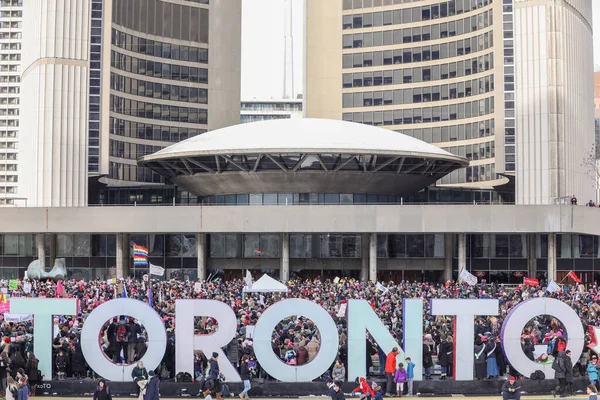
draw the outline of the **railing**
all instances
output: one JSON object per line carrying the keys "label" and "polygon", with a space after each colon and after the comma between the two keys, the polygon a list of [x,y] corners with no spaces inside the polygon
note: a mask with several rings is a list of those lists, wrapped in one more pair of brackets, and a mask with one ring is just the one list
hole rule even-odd
{"label": "railing", "polygon": [[407,206],[420,206],[425,205],[429,206],[444,205],[483,205],[506,206],[515,205],[514,203],[495,201],[483,201],[461,202],[388,202],[351,203],[339,203],[331,204],[323,203],[299,204],[295,203],[289,204],[239,204],[234,204],[198,203],[194,204],[188,203],[177,203],[174,198],[172,204],[160,203],[161,204],[151,203],[139,203],[137,202],[125,204],[90,204],[89,207],[170,207],[174,206],[187,207],[210,207],[223,206],[227,207],[244,206],[314,206],[318,205],[335,206],[370,205],[384,205]]}

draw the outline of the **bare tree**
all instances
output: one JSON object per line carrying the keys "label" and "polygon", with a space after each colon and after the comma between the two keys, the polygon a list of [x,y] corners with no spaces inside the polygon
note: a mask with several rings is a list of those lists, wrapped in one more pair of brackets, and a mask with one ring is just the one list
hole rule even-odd
{"label": "bare tree", "polygon": [[[590,149],[583,158],[581,166],[585,168],[587,173],[593,180],[593,185],[596,190],[600,181],[600,146],[594,143]],[[597,197],[596,202],[600,201]]]}

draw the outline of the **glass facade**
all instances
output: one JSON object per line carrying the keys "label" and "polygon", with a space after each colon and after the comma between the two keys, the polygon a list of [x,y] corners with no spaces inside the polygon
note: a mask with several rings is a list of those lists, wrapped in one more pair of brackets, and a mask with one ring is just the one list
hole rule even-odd
{"label": "glass facade", "polygon": [[208,128],[208,66],[209,18],[210,8],[208,0],[179,2],[168,2],[156,0],[115,0],[113,6],[111,38],[110,117],[108,129],[111,141],[109,150],[108,179],[130,183],[137,182],[163,184],[165,179],[148,168],[135,165],[138,158],[155,152],[171,144],[205,132]]}
{"label": "glass facade", "polygon": [[100,156],[100,135],[101,113],[100,113],[102,78],[101,74],[102,66],[103,4],[103,0],[92,0],[90,48],[90,60],[89,105],[88,158],[88,172],[92,175],[96,175],[99,173]]}
{"label": "glass facade", "polygon": [[[498,89],[504,86],[504,75],[494,75],[494,67],[502,58],[496,51],[494,27],[503,18],[495,12],[492,0],[409,1],[401,0],[344,0],[341,25],[342,37],[342,119],[349,121],[385,127],[437,145],[450,152],[477,162],[475,166],[453,172],[440,180],[439,184],[484,183],[496,180],[495,128],[498,115],[504,108],[497,97]],[[513,25],[506,25],[506,31],[511,30]],[[510,41],[501,44],[511,47]],[[514,114],[514,102],[510,111]],[[509,73],[507,80],[512,81]]]}

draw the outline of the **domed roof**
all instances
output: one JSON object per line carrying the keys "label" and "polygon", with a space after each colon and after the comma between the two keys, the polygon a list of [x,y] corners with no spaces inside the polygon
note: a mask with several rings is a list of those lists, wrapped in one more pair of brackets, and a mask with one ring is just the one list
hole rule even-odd
{"label": "domed roof", "polygon": [[142,162],[173,158],[206,155],[261,153],[288,153],[292,152],[311,153],[324,153],[406,155],[457,160],[467,163],[465,159],[456,156],[438,147],[404,134],[377,127],[344,121],[324,119],[307,119],[290,119],[270,120],[232,126],[208,132],[188,139],[165,148],[153,154],[141,158]]}

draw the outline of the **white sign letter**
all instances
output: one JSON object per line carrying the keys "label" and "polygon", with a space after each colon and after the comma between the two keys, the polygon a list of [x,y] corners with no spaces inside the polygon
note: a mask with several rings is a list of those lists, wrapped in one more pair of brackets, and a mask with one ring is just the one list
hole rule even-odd
{"label": "white sign letter", "polygon": [[549,364],[539,364],[532,361],[522,352],[521,341],[521,334],[525,326],[531,319],[541,315],[548,315],[558,319],[562,323],[566,330],[564,338],[568,340],[567,349],[571,350],[571,358],[574,364],[579,360],[584,346],[584,333],[580,318],[569,305],[553,298],[536,298],[522,302],[512,309],[503,323],[501,334],[504,352],[509,362],[517,371],[525,376],[530,376],[535,370],[542,370],[547,379],[554,379],[554,371]]}
{"label": "white sign letter", "polygon": [[[273,377],[283,382],[309,382],[323,374],[331,365],[337,356],[339,341],[336,325],[328,313],[321,307],[315,303],[304,299],[287,299],[276,303],[266,309],[256,324],[254,331],[254,351],[262,367]],[[272,331],[281,320],[293,315],[306,317],[314,322],[320,333],[321,337],[320,348],[317,356],[306,365],[299,366],[285,365],[273,351],[271,344]]]}
{"label": "white sign letter", "polygon": [[[176,372],[187,372],[194,376],[194,350],[202,350],[207,358],[211,358],[213,351],[219,354],[218,360],[220,372],[230,381],[240,382],[241,378],[221,348],[227,345],[235,337],[237,325],[235,313],[227,304],[216,300],[181,300],[175,301],[176,307]],[[196,316],[212,317],[218,321],[218,329],[215,333],[208,335],[194,335],[194,320]]]}
{"label": "white sign letter", "polygon": [[160,316],[147,304],[137,300],[126,298],[120,298],[103,303],[91,312],[85,321],[81,334],[81,346],[84,357],[89,366],[99,375],[108,380],[118,382],[128,382],[132,380],[131,373],[136,364],[123,366],[113,364],[100,349],[98,337],[104,324],[116,316],[131,316],[138,320],[140,324],[144,326],[148,334],[148,348],[144,356],[141,360],[148,371],[158,367],[164,355],[166,347],[166,332]]}
{"label": "white sign letter", "polygon": [[454,349],[455,360],[454,371],[455,379],[458,380],[468,381],[473,380],[474,356],[474,317],[478,315],[498,315],[499,303],[497,299],[431,299],[431,315],[438,315],[455,316]]}

